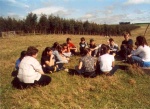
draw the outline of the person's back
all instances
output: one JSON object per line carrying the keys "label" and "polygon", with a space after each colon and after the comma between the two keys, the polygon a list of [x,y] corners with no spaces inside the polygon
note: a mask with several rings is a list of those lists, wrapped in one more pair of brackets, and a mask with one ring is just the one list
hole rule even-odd
{"label": "person's back", "polygon": [[98,68],[97,66],[97,72],[101,74],[102,73],[103,73],[110,76],[114,74],[118,68],[119,67],[115,66],[115,61],[114,56],[109,54],[110,53],[110,49],[108,45],[103,44],[102,48],[101,46],[101,51],[100,52],[101,56],[99,56],[98,61],[98,65],[96,66],[100,65],[99,66]]}
{"label": "person's back", "polygon": [[83,63],[83,66],[84,72],[91,72],[95,71],[95,70],[94,66],[95,62],[94,58],[91,56],[87,56],[87,55],[83,57],[82,57],[80,61],[84,62]]}
{"label": "person's back", "polygon": [[32,86],[39,85],[44,86],[49,84],[51,80],[50,76],[44,75],[43,69],[42,71],[42,66],[40,64],[37,60],[38,50],[36,47],[32,46],[31,46],[29,47],[28,47],[26,56],[23,58],[20,64],[18,73],[17,78],[16,76],[12,82],[12,85],[15,87],[20,89],[25,88]]}
{"label": "person's back", "polygon": [[21,82],[28,83],[34,83],[34,80],[39,80],[39,79],[41,76],[40,72],[39,74],[38,71],[42,71],[42,68],[39,62],[34,58],[30,56],[25,56],[27,57],[23,57],[25,58],[21,61],[19,69],[19,72],[17,76],[20,80]]}
{"label": "person's back", "polygon": [[114,56],[107,53],[108,54],[104,54],[99,57],[100,63],[100,68],[102,72],[108,72],[112,70],[112,62],[114,62]]}
{"label": "person's back", "polygon": [[75,69],[79,75],[80,74],[84,75],[84,77],[89,77],[93,78],[96,77],[95,68],[95,61],[94,57],[91,56],[91,50],[89,48],[85,48],[87,49],[84,49],[84,55],[83,53],[84,56],[80,58],[79,63],[79,65],[77,66],[75,66]]}

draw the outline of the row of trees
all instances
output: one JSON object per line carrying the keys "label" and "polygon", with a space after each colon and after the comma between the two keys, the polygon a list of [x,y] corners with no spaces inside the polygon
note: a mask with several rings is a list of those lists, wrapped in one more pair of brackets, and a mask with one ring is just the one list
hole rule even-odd
{"label": "row of trees", "polygon": [[54,16],[52,15],[48,16],[42,13],[39,19],[36,14],[30,13],[26,16],[26,18],[22,20],[17,20],[13,18],[8,17],[6,18],[0,17],[0,32],[13,31],[22,31],[25,33],[29,33],[48,34],[72,34],[95,35],[114,36],[120,35],[125,31],[129,32],[134,29],[138,28],[138,26],[132,25],[133,24],[123,25],[110,25],[104,24],[102,25],[94,23],[91,23],[87,21],[84,22],[72,19],[67,19],[61,18],[58,16]]}

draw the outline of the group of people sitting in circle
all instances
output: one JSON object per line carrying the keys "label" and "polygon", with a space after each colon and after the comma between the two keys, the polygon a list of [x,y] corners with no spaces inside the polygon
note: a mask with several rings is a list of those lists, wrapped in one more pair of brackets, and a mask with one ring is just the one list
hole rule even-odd
{"label": "group of people sitting in circle", "polygon": [[97,46],[94,41],[94,39],[90,39],[90,43],[88,45],[86,42],[84,37],[82,37],[80,43],[79,42],[80,49],[79,47],[80,52],[78,54],[77,49],[77,47],[72,43],[71,38],[67,38],[65,43],[61,45],[57,42],[54,43],[52,47],[47,47],[43,50],[41,58],[41,62],[39,62],[36,58],[38,54],[38,50],[37,48],[33,46],[29,46],[26,51],[22,51],[20,57],[16,62],[16,69],[18,72],[17,76],[16,76],[12,82],[13,86],[17,88],[24,88],[30,86],[40,85],[43,86],[49,84],[51,81],[51,77],[44,74],[46,73],[50,73],[57,72],[61,70],[67,70],[64,68],[64,64],[69,62],[71,56],[78,55],[82,56],[79,60],[79,64],[75,66],[74,70],[77,74],[82,75],[85,77],[88,77],[93,78],[100,74],[105,74],[109,76],[113,75],[118,68],[115,64],[115,57],[116,55],[121,57],[124,61],[134,64],[135,63],[141,67],[150,67],[150,49],[144,36],[138,36],[136,37],[136,41],[135,43],[136,47],[133,46],[133,40],[129,38],[131,37],[129,33],[125,32],[124,35],[125,40],[121,42],[120,51],[119,48],[112,38],[109,39],[108,44],[101,44]]}

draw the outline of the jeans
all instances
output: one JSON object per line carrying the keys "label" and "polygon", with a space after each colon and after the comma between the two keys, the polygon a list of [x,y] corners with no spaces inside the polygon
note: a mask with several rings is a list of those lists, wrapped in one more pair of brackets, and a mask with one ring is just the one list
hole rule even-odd
{"label": "jeans", "polygon": [[75,66],[75,70],[76,70],[78,74],[83,74],[84,72],[83,68],[79,69],[78,70],[78,66]]}
{"label": "jeans", "polygon": [[112,75],[116,72],[119,67],[120,66],[115,65],[109,73],[111,74],[109,75]]}
{"label": "jeans", "polygon": [[141,67],[150,67],[150,62],[143,62],[143,66]]}
{"label": "jeans", "polygon": [[136,63],[142,67],[143,65],[143,61],[140,57],[136,56],[131,56],[132,62],[135,63]]}

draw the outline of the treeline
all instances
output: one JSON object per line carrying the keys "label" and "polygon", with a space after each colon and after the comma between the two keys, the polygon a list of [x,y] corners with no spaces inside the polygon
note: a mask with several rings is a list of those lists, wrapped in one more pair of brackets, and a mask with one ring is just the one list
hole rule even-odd
{"label": "treeline", "polygon": [[126,25],[109,25],[105,24],[101,25],[102,24],[91,23],[87,21],[84,22],[72,19],[67,19],[61,18],[58,16],[54,16],[52,15],[48,16],[42,13],[39,19],[36,14],[30,13],[26,16],[26,18],[22,20],[17,20],[13,18],[7,17],[8,18],[0,17],[0,32],[14,31],[18,32],[20,31],[25,33],[44,34],[70,34],[89,35],[99,35],[110,36],[114,36],[123,35],[121,34],[125,31],[129,32],[134,29],[138,28],[139,26],[134,25],[130,24]]}

